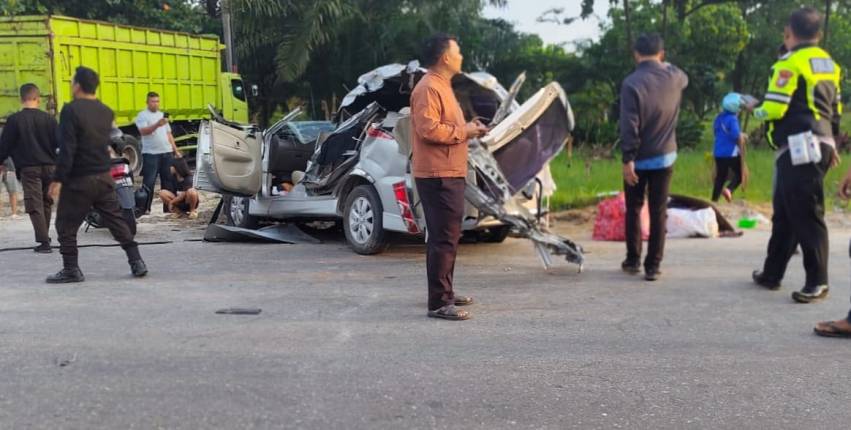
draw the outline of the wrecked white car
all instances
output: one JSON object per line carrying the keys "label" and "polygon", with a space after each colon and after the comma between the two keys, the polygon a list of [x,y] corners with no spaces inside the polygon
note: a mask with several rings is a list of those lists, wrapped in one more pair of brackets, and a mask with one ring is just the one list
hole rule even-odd
{"label": "wrecked white car", "polygon": [[[277,171],[276,166],[293,166],[291,160],[277,160],[286,152],[276,150],[277,136],[294,115],[290,115],[264,131],[228,123],[220,119],[201,123],[195,188],[227,195],[225,209],[230,224],[251,229],[262,219],[293,221],[340,220],[350,247],[359,254],[375,254],[387,247],[388,233],[425,234],[425,222],[410,170],[410,142],[409,99],[411,90],[426,71],[414,62],[408,65],[388,65],[361,76],[358,86],[346,96],[336,118],[337,126],[333,132],[320,135],[313,154],[302,171]],[[563,148],[573,127],[573,116],[565,94],[557,83],[551,83],[521,106],[514,99],[524,78],[520,77],[509,92],[492,76],[484,73],[461,74],[453,80],[453,86],[467,118],[482,117],[494,126],[485,137],[470,142],[470,171],[466,196],[468,201],[462,226],[465,231],[481,231],[487,241],[501,241],[511,232],[532,239],[546,267],[552,265],[551,254],[562,255],[581,266],[583,259],[581,248],[568,240],[545,232],[540,224],[542,187],[536,177]]]}

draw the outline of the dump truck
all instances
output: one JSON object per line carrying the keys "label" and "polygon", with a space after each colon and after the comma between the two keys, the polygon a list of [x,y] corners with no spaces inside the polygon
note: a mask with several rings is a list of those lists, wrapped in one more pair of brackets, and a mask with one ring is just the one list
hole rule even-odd
{"label": "dump truck", "polygon": [[180,148],[194,150],[200,121],[210,117],[208,106],[213,106],[224,118],[239,123],[248,123],[247,93],[239,74],[223,72],[222,51],[224,47],[216,35],[199,35],[101,22],[54,15],[0,17],[0,128],[6,118],[20,109],[19,86],[30,82],[38,85],[42,94],[42,108],[57,117],[63,105],[71,100],[71,81],[76,68],[82,65],[99,72],[101,82],[98,92],[98,98],[115,112],[116,124],[123,133],[116,143],[135,171],[140,171],[142,162],[139,133],[133,122],[138,112],[146,108],[146,94],[152,90],[161,96],[161,110],[169,114],[173,134]]}

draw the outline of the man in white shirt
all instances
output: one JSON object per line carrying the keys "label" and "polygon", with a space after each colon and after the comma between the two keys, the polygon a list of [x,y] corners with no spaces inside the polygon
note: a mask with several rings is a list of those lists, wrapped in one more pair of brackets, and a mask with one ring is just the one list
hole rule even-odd
{"label": "man in white shirt", "polygon": [[[177,147],[172,134],[168,119],[164,113],[159,110],[160,101],[159,96],[156,92],[149,92],[147,96],[147,108],[139,113],[136,118],[135,123],[141,135],[143,162],[142,173],[144,186],[148,188],[148,193],[152,195],[157,176],[159,175],[161,189],[169,189],[173,181],[170,171],[170,167],[174,157],[182,157]],[[150,213],[150,201],[149,206],[145,209],[145,213]]]}

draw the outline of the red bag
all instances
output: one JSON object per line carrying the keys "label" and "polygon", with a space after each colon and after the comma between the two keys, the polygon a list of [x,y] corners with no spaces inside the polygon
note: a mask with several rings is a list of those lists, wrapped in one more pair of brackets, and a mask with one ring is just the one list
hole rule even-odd
{"label": "red bag", "polygon": [[[625,241],[625,221],[626,215],[625,196],[622,191],[618,196],[603,200],[598,204],[592,239],[603,241]],[[640,220],[643,241],[649,238],[649,211],[646,201],[640,213]]]}

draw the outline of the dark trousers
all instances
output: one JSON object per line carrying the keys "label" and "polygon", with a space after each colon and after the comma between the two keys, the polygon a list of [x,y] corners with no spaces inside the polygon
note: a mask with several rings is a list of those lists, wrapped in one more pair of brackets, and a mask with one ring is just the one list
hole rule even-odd
{"label": "dark trousers", "polygon": [[36,242],[45,243],[50,243],[49,229],[52,212],[53,201],[50,197],[48,191],[54,175],[55,166],[49,165],[43,166],[36,166],[21,168],[20,174],[24,195],[24,206],[33,227]]}
{"label": "dark trousers", "polygon": [[77,233],[87,213],[92,207],[100,213],[103,224],[109,229],[115,240],[119,242],[127,254],[129,262],[141,259],[137,244],[123,215],[116,196],[114,182],[109,172],[79,177],[73,177],[64,182],[60,194],[57,211],[56,226],[64,267],[69,268],[78,267]]}
{"label": "dark trousers", "polygon": [[[742,161],[740,156],[734,157],[715,157],[715,164],[716,168],[714,184],[712,195],[712,202],[718,201],[726,182],[726,188],[733,192],[741,184],[742,178]],[[730,179],[728,184],[728,178]]]}
{"label": "dark trousers", "polygon": [[828,232],[824,217],[824,196],[823,185],[824,177],[829,165],[832,148],[822,144],[823,159],[821,163],[793,166],[788,152],[779,157],[775,164],[776,174],[776,184],[773,197],[772,235],[769,241],[767,257],[764,264],[763,275],[766,279],[779,282],[784,276],[788,263],[794,252],[797,244],[801,248],[806,276],[805,288],[828,284]]}
{"label": "dark trousers", "polygon": [[627,261],[634,265],[640,261],[642,249],[642,243],[640,219],[640,213],[646,197],[648,202],[650,219],[650,234],[647,253],[644,263],[645,270],[658,270],[663,258],[665,242],[667,213],[666,212],[673,167],[665,169],[651,170],[636,170],[639,180],[635,187],[624,183],[626,202],[626,235]]}
{"label": "dark trousers", "polygon": [[[147,187],[152,196],[154,195],[154,188],[157,176],[159,176],[161,189],[173,189],[173,178],[170,169],[174,157],[172,153],[164,153],[162,154],[143,154],[143,165],[142,169],[143,185]],[[148,207],[145,208],[145,213],[151,210],[150,206],[152,199],[148,199]]]}
{"label": "dark trousers", "polygon": [[416,185],[422,204],[427,226],[427,252],[428,310],[435,310],[445,305],[454,303],[453,279],[457,250],[461,234],[462,220],[464,212],[464,192],[466,184],[465,178],[416,178]]}

